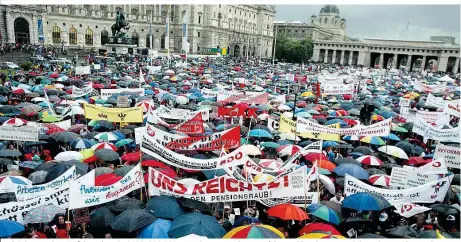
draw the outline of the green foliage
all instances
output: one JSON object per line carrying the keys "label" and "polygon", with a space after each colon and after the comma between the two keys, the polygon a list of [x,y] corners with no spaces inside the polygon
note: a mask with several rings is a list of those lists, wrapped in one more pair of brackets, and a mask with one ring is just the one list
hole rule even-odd
{"label": "green foliage", "polygon": [[21,69],[23,69],[25,71],[29,71],[31,68],[33,64],[29,61],[25,62],[19,65]]}
{"label": "green foliage", "polygon": [[277,37],[276,50],[276,58],[280,61],[284,61],[292,63],[303,63],[301,62],[307,63],[313,54],[313,41],[310,39],[304,39],[300,41],[296,40],[291,40],[283,36],[278,38]]}

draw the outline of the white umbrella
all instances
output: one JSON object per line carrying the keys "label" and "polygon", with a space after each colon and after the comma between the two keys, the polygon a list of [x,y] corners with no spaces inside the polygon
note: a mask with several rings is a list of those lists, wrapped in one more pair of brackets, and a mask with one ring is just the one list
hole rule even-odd
{"label": "white umbrella", "polygon": [[180,104],[184,105],[187,104],[189,100],[188,99],[187,97],[183,96],[179,96],[176,98],[176,102],[179,104]]}
{"label": "white umbrella", "polygon": [[247,155],[253,155],[255,156],[263,154],[261,152],[256,146],[247,144],[245,145],[242,146],[242,147],[244,151]]}
{"label": "white umbrella", "polygon": [[378,148],[378,152],[379,151],[397,158],[404,159],[409,159],[407,154],[402,149],[395,146],[391,146],[387,145],[386,146],[382,146]]}
{"label": "white umbrella", "polygon": [[33,102],[41,102],[46,100],[46,98],[42,97],[36,97],[30,100]]}
{"label": "white umbrella", "polygon": [[282,104],[278,106],[277,109],[277,110],[282,111],[288,111],[292,109],[288,106],[284,104]]}
{"label": "white umbrella", "polygon": [[262,120],[266,120],[270,115],[266,113],[264,113],[259,115],[258,114],[257,119]]}
{"label": "white umbrella", "polygon": [[293,118],[293,113],[291,112],[284,112],[282,115],[288,118]]}
{"label": "white umbrella", "polygon": [[80,160],[84,158],[82,154],[76,151],[66,151],[58,154],[55,158],[56,161],[65,161],[76,160]]}
{"label": "white umbrella", "polygon": [[286,140],[299,141],[302,140],[298,137],[294,135],[296,134],[292,133],[281,133],[279,136],[281,141],[282,140]]}
{"label": "white umbrella", "polygon": [[320,180],[322,184],[324,184],[326,189],[328,190],[330,194],[336,194],[335,190],[335,186],[331,179],[324,175],[320,174],[318,174],[319,176],[319,180]]}

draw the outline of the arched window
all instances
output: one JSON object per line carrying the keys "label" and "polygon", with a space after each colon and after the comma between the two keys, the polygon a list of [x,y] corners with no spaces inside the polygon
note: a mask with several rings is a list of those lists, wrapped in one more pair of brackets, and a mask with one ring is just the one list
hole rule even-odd
{"label": "arched window", "polygon": [[162,35],[161,40],[160,47],[161,49],[165,49],[165,35],[166,34]]}
{"label": "arched window", "polygon": [[73,27],[72,26],[69,30],[69,44],[77,44],[77,30]]}
{"label": "arched window", "polygon": [[101,33],[101,45],[104,45],[109,42],[109,35],[108,31],[104,30]]}
{"label": "arched window", "polygon": [[59,27],[55,25],[52,29],[52,41],[54,44],[58,44],[61,43],[61,31]]}
{"label": "arched window", "polygon": [[85,44],[88,45],[93,45],[93,32],[89,27],[86,31],[85,36]]}
{"label": "arched window", "polygon": [[201,22],[202,18],[202,14],[200,11],[198,14],[198,24],[203,24]]}
{"label": "arched window", "polygon": [[139,46],[139,34],[135,32],[133,32],[132,37],[132,44],[137,46],[138,48]]}
{"label": "arched window", "polygon": [[200,46],[197,46],[197,52],[200,53]]}
{"label": "arched window", "polygon": [[146,46],[147,48],[151,48],[151,47],[150,44],[151,46],[150,40],[151,34],[147,34],[146,37]]}

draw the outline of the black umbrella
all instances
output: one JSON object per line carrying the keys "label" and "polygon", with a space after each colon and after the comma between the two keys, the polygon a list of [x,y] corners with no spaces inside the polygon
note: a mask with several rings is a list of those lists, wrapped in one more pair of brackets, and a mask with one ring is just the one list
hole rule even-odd
{"label": "black umbrella", "polygon": [[3,149],[4,150],[0,150],[0,157],[18,157],[22,155],[22,154],[19,150]]}
{"label": "black umbrella", "polygon": [[377,239],[386,238],[386,237],[376,234],[370,233],[366,233],[361,235],[360,235],[356,238],[365,239]]}
{"label": "black umbrella", "polygon": [[84,163],[77,161],[69,161],[65,162],[62,162],[55,165],[46,170],[48,173],[45,178],[45,181],[48,182],[52,181],[64,173],[68,170],[73,166],[75,166],[77,175],[83,175],[87,173],[88,169],[88,165]]}
{"label": "black umbrella", "polygon": [[124,197],[120,199],[119,199],[111,205],[107,207],[112,211],[115,212],[122,212],[129,209],[142,209],[144,208],[144,204],[140,201],[136,199],[132,198]]}
{"label": "black umbrella", "polygon": [[387,234],[395,237],[402,238],[413,238],[417,236],[418,234],[418,232],[414,229],[408,226],[397,226],[397,227],[387,230]]}
{"label": "black umbrella", "polygon": [[115,215],[106,207],[101,207],[91,212],[90,217],[90,227],[97,228],[105,228],[109,226],[113,221],[115,217]]}
{"label": "black umbrella", "polygon": [[119,161],[119,154],[111,149],[98,149],[100,150],[96,150],[95,155],[100,159],[104,161]]}
{"label": "black umbrella", "polygon": [[21,113],[21,109],[16,107],[12,105],[5,105],[0,107],[0,113],[7,114],[17,113]]}
{"label": "black umbrella", "polygon": [[5,95],[11,93],[13,92],[8,88],[4,86],[0,86],[0,95]]}
{"label": "black umbrella", "polygon": [[121,231],[125,231],[130,233],[146,226],[150,224],[156,220],[156,218],[145,210],[143,209],[131,209],[123,212],[115,218],[111,224],[112,229]]}
{"label": "black umbrella", "polygon": [[161,195],[163,196],[159,196],[151,198],[150,198],[146,206],[146,210],[153,214],[154,215],[158,218],[171,219],[173,219],[185,213],[183,209],[175,198],[170,196],[165,196]]}
{"label": "black umbrella", "polygon": [[7,165],[16,165],[16,164],[13,160],[5,158],[0,158],[0,164]]}
{"label": "black umbrella", "polygon": [[95,136],[101,132],[96,132],[92,131],[94,132],[90,132],[84,135],[82,138],[90,139],[94,139],[94,135]]}
{"label": "black umbrella", "polygon": [[81,137],[77,134],[72,132],[64,131],[60,131],[62,132],[56,132],[50,135],[51,138],[57,142],[66,143],[68,143],[72,141],[80,138]]}
{"label": "black umbrella", "polygon": [[267,131],[270,132],[271,131],[267,126],[261,125],[254,125],[256,126],[252,127],[252,130],[258,129],[262,129]]}
{"label": "black umbrella", "polygon": [[430,206],[429,206],[432,210],[437,212],[440,213],[448,215],[456,215],[460,213],[460,211],[448,204],[434,204]]}
{"label": "black umbrella", "polygon": [[360,162],[352,158],[342,157],[340,158],[339,158],[334,161],[333,162],[337,165],[343,164],[345,163],[354,164],[359,166],[363,165]]}
{"label": "black umbrella", "polygon": [[115,169],[113,173],[119,176],[124,176],[132,170],[135,166],[123,166],[121,167],[120,167],[116,169]]}
{"label": "black umbrella", "polygon": [[361,146],[359,146],[355,148],[354,151],[354,152],[358,152],[363,154],[366,155],[371,155],[373,153],[373,149],[369,148],[371,147]]}
{"label": "black umbrella", "polygon": [[[438,238],[438,236],[439,236],[435,230],[426,230],[422,232],[416,237],[419,238]],[[443,237],[448,238],[454,238],[453,236],[447,233],[443,232],[440,233]]]}
{"label": "black umbrella", "polygon": [[133,133],[135,131],[128,129],[122,129],[119,131],[125,135]]}
{"label": "black umbrella", "polygon": [[402,127],[406,129],[410,132],[412,132],[413,127],[414,123],[412,122],[408,122],[402,125]]}
{"label": "black umbrella", "polygon": [[45,134],[39,134],[38,136],[39,140],[49,140],[50,138],[50,136]]}
{"label": "black umbrella", "polygon": [[142,161],[149,160],[155,160],[155,158],[147,154],[143,154],[142,157]]}
{"label": "black umbrella", "polygon": [[114,130],[115,128],[112,122],[110,122],[106,120],[98,120],[97,124],[94,128],[94,130],[102,131],[102,130],[106,131],[104,130]]}
{"label": "black umbrella", "polygon": [[333,201],[327,201],[323,200],[320,202],[323,206],[324,205],[332,209],[339,215],[341,215],[342,208],[341,204],[337,203]]}
{"label": "black umbrella", "polygon": [[182,207],[187,208],[193,211],[195,210],[204,213],[212,215],[212,212],[209,206],[206,204],[197,200],[182,197],[177,199],[179,203]]}
{"label": "black umbrella", "polygon": [[46,144],[49,142],[43,141],[26,141],[24,144],[24,146],[28,146],[26,147],[33,146],[37,146]]}
{"label": "black umbrella", "polygon": [[384,171],[376,168],[369,168],[365,170],[371,175],[375,175],[379,174],[386,175],[388,174]]}
{"label": "black umbrella", "polygon": [[408,143],[410,142],[403,141],[399,141],[401,142],[398,142],[395,146],[401,149],[407,153],[407,154],[414,153],[415,153],[415,145]]}

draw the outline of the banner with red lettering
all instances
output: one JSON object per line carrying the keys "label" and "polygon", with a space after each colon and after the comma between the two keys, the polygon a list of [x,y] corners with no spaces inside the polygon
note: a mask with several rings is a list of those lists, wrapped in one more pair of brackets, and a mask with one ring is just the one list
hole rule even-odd
{"label": "banner with red lettering", "polygon": [[304,194],[306,183],[306,172],[305,165],[291,173],[281,177],[274,181],[257,183],[251,183],[244,181],[240,181],[234,178],[227,176],[223,176],[219,177],[195,184],[188,184],[182,183],[166,176],[154,169],[149,167],[148,191],[150,196],[157,195],[166,195],[178,197],[185,197],[208,203],[217,202],[228,202],[267,199],[289,197],[295,194]]}
{"label": "banner with red lettering", "polygon": [[422,91],[428,93],[438,93],[443,92],[446,88],[447,87],[446,82],[444,84],[436,85],[431,85],[425,84],[418,80],[416,80],[415,83],[414,88],[417,90]]}
{"label": "banner with red lettering", "polygon": [[396,208],[395,212],[406,218],[412,217],[413,216],[417,214],[423,213],[427,211],[431,210],[431,208],[415,204],[411,203],[403,203],[401,204],[397,204],[393,206]]}
{"label": "banner with red lettering", "polygon": [[295,75],[295,82],[302,83],[307,83],[307,76],[297,75]]}
{"label": "banner with red lettering", "polygon": [[232,107],[218,107],[218,116],[221,117],[240,117],[251,118],[249,117],[257,118],[257,113],[258,108],[247,108],[240,105],[236,105]]}
{"label": "banner with red lettering", "polygon": [[237,93],[230,93],[230,95],[226,93],[218,94],[217,99],[217,101],[221,101],[227,103],[246,103],[251,105],[252,104],[258,104],[267,103],[268,101],[269,94],[265,92],[239,92]]}
{"label": "banner with red lettering", "polygon": [[205,130],[203,124],[202,114],[201,113],[197,113],[193,118],[180,124],[173,129],[175,129],[183,133],[188,134],[201,134],[205,132]]}
{"label": "banner with red lettering", "polygon": [[323,85],[323,94],[330,95],[336,95],[349,94],[353,94],[355,90],[354,85],[355,84],[344,84],[340,83],[342,84],[329,84]]}

